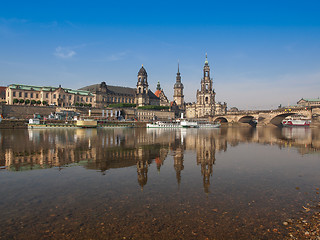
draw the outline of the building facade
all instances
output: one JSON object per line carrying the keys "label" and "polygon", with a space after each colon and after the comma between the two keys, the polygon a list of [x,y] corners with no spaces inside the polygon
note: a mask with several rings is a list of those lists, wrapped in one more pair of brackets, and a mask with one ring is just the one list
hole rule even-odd
{"label": "building facade", "polygon": [[311,99],[307,99],[307,98],[305,99],[303,98],[301,99],[297,102],[298,106],[306,107],[313,106],[320,106],[320,100],[319,98]]}
{"label": "building facade", "polygon": [[99,108],[104,108],[111,104],[116,104],[120,103],[129,104],[136,104],[136,106],[156,105],[160,105],[160,99],[147,87],[149,87],[147,79],[148,75],[144,67],[142,66],[138,73],[138,78],[136,88],[117,86],[108,85],[104,82],[97,84],[90,85],[82,88],[80,90],[88,91],[95,95],[96,99],[95,106]]}
{"label": "building facade", "polygon": [[105,82],[101,82],[100,84],[96,84],[87,86],[80,89],[81,90],[89,91],[90,92],[95,95],[96,99],[95,106],[98,108],[104,108],[111,104],[123,103],[134,104],[135,102],[135,94],[136,90],[133,88],[107,85]]}
{"label": "building facade", "polygon": [[69,88],[62,88],[61,85],[58,87],[45,87],[16,84],[10,84],[6,89],[6,100],[7,104],[22,104],[29,105],[27,104],[38,105],[52,105],[61,107],[80,106],[90,106],[95,107],[95,95],[88,91],[68,89]]}
{"label": "building facade", "polygon": [[5,103],[6,101],[6,87],[4,87],[0,86],[0,102]]}

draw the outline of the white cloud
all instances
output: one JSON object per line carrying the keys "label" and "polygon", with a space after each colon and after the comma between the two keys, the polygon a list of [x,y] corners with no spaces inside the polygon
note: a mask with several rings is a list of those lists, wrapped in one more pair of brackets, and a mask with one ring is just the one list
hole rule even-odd
{"label": "white cloud", "polygon": [[76,52],[73,50],[72,49],[59,46],[59,47],[56,48],[54,54],[56,57],[66,59],[72,58],[75,54],[76,56]]}
{"label": "white cloud", "polygon": [[118,52],[120,53],[116,53],[109,56],[107,58],[108,61],[118,61],[123,59],[127,54],[126,52]]}

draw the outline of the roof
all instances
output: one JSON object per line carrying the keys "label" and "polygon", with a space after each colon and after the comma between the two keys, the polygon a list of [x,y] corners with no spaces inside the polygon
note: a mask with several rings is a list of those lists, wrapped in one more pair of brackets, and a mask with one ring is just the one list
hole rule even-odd
{"label": "roof", "polygon": [[[59,87],[41,86],[24,85],[20,84],[12,84],[8,86],[8,88],[13,89],[18,89],[30,91],[45,91],[43,92],[55,91],[59,89]],[[90,91],[82,90],[77,90],[66,88],[60,88],[66,92],[77,95],[92,96],[92,94]]]}
{"label": "roof", "polygon": [[107,88],[109,92],[117,93],[122,94],[131,95],[135,95],[136,89],[134,88],[125,87],[117,86],[110,86],[110,84]]}
{"label": "roof", "polygon": [[147,73],[144,67],[143,68],[143,64],[142,66],[138,73],[138,76],[147,76]]}
{"label": "roof", "polygon": [[101,91],[101,88],[105,88],[107,89],[107,93],[125,95],[135,95],[136,89],[134,88],[125,87],[119,86],[115,86],[107,85],[102,83],[100,84],[96,84],[87,86],[79,89],[80,90],[84,90],[89,91],[95,93]]}
{"label": "roof", "polygon": [[[111,94],[128,95],[135,96],[136,92],[136,88],[132,88],[126,87],[116,86],[106,85],[102,86],[102,84],[93,84],[95,85],[90,85],[82,88],[79,90],[84,90],[93,92],[94,93],[101,91],[101,87],[106,87],[107,89],[107,94]],[[154,99],[159,99],[159,97],[154,94],[151,90],[148,90],[148,94],[149,98]]]}
{"label": "roof", "polygon": [[148,94],[149,98],[154,99],[159,99],[159,97],[154,94],[151,90],[148,90]]}
{"label": "roof", "polygon": [[303,98],[298,101],[299,102],[303,100],[309,102],[319,102],[320,100],[320,98],[312,98],[314,99],[310,98]]}
{"label": "roof", "polygon": [[157,90],[154,94],[155,95],[158,97],[159,97],[161,92],[163,92],[161,90]]}

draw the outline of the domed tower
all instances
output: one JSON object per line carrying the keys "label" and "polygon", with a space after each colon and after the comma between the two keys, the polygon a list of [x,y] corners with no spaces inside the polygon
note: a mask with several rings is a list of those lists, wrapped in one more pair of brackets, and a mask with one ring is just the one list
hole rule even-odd
{"label": "domed tower", "polygon": [[147,73],[145,69],[142,64],[142,66],[138,72],[138,76],[136,95],[135,102],[137,106],[142,106],[149,105],[148,85],[147,78]]}
{"label": "domed tower", "polygon": [[179,62],[178,65],[178,70],[176,78],[176,83],[174,85],[174,97],[173,95],[174,100],[179,108],[180,107],[183,105],[184,105],[184,98],[183,91],[184,87],[182,83],[181,82],[181,78],[179,70]]}

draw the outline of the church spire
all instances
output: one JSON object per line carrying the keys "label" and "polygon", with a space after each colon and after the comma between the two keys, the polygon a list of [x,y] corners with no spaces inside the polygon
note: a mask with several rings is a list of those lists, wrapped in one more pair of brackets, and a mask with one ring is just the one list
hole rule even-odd
{"label": "church spire", "polygon": [[208,65],[207,52],[206,55],[205,65]]}

